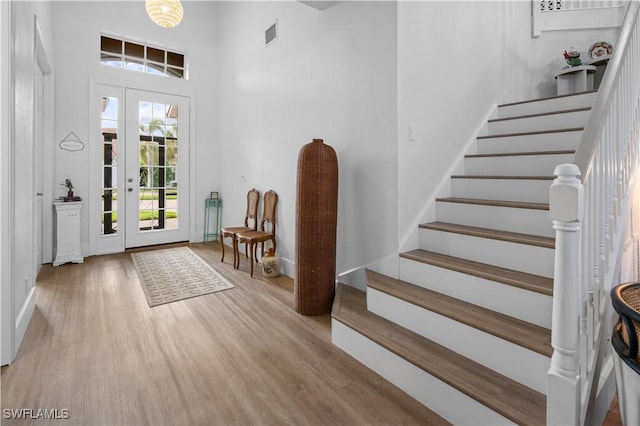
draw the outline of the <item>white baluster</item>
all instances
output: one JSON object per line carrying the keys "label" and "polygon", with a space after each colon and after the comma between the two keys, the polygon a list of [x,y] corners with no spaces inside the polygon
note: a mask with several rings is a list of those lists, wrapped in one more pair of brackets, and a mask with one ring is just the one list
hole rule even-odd
{"label": "white baluster", "polygon": [[550,188],[550,214],[556,234],[552,331],[552,345],[554,350],[548,375],[547,416],[547,424],[580,424],[580,386],[578,353],[579,349],[579,317],[581,298],[580,291],[579,250],[579,234],[582,206],[583,188],[578,177],[580,173],[578,167],[572,164],[564,164],[556,167],[554,173],[557,177]]}

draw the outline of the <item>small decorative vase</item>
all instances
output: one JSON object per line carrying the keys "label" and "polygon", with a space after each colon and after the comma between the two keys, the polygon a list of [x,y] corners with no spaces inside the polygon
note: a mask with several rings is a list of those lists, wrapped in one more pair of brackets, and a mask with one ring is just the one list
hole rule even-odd
{"label": "small decorative vase", "polygon": [[68,198],[72,198],[74,195],[73,191],[68,191],[67,196]]}
{"label": "small decorative vase", "polygon": [[276,253],[275,255],[273,248],[270,248],[267,255],[262,258],[262,262],[263,276],[271,278],[279,276],[280,258]]}

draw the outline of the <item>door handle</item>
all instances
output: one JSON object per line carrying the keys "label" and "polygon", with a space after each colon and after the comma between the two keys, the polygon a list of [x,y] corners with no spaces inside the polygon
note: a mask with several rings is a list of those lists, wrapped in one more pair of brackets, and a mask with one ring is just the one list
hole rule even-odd
{"label": "door handle", "polygon": [[131,188],[130,186],[127,190],[128,192],[132,192],[133,190],[132,186]]}
{"label": "door handle", "polygon": [[37,195],[35,196],[43,196],[43,193],[39,192],[35,194]]}

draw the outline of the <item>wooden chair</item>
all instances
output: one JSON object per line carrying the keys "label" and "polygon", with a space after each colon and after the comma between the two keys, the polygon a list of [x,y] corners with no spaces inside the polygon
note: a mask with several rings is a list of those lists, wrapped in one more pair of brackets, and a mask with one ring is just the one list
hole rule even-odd
{"label": "wooden chair", "polygon": [[[244,226],[236,227],[226,227],[221,229],[220,233],[220,237],[222,252],[221,262],[224,262],[225,250],[224,238],[231,238],[234,256],[234,260],[233,264],[235,269],[238,263],[236,259],[237,253],[237,239],[236,237],[239,232],[248,231],[256,231],[258,224],[258,207],[260,196],[259,191],[254,188],[247,192],[247,207],[244,222]],[[248,226],[251,220],[253,226]]]}
{"label": "wooden chair", "polygon": [[236,237],[237,244],[235,245],[236,253],[234,256],[237,260],[239,267],[239,253],[237,255],[238,245],[243,243],[246,244],[245,249],[248,247],[248,251],[250,255],[251,267],[251,277],[253,276],[254,266],[254,258],[257,263],[257,254],[256,254],[258,242],[261,246],[262,255],[264,255],[264,243],[268,241],[272,242],[274,253],[276,249],[276,205],[278,200],[278,196],[274,191],[270,190],[264,194],[263,204],[264,204],[260,231],[243,231],[238,233]]}

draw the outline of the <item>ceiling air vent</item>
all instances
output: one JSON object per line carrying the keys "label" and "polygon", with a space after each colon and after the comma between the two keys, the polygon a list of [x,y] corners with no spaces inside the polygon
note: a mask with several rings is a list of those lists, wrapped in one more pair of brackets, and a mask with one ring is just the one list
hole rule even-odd
{"label": "ceiling air vent", "polygon": [[265,46],[268,46],[274,42],[278,37],[277,25],[277,21],[274,23],[265,31]]}

